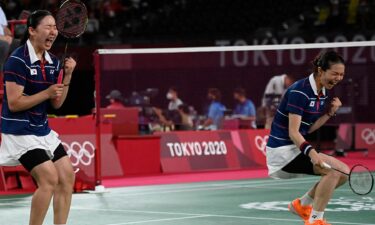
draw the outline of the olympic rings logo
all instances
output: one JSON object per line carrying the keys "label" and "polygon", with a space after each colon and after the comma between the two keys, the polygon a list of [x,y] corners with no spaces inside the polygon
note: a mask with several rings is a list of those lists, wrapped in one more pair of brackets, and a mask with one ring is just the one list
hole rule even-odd
{"label": "olympic rings logo", "polygon": [[366,144],[370,145],[375,144],[375,129],[367,128],[363,130],[362,129],[361,136],[363,140],[364,140]]}
{"label": "olympic rings logo", "polygon": [[81,164],[85,166],[89,166],[92,162],[94,157],[95,157],[95,149],[94,145],[90,142],[89,141],[85,141],[82,145],[78,142],[74,141],[70,145],[64,142],[62,142],[62,144],[66,150],[68,155],[72,161],[72,165],[75,167]]}
{"label": "olympic rings logo", "polygon": [[255,139],[255,144],[259,151],[261,151],[265,156],[266,154],[266,147],[268,140],[269,136],[267,135],[263,137],[259,136],[256,136]]}

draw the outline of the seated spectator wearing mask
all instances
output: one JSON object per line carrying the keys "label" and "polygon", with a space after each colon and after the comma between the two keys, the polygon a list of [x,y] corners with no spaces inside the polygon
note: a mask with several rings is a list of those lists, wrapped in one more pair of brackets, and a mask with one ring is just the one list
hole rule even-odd
{"label": "seated spectator wearing mask", "polygon": [[109,109],[121,109],[125,108],[124,104],[123,103],[123,98],[121,92],[118,90],[112,90],[106,97],[106,99],[109,99],[110,103],[106,108]]}
{"label": "seated spectator wearing mask", "polygon": [[208,96],[207,94],[208,100],[212,103],[210,103],[208,111],[207,118],[202,125],[204,130],[205,129],[216,130],[221,128],[222,121],[224,117],[224,113],[226,109],[226,107],[220,102],[221,100],[221,91],[216,88],[210,88],[208,91]]}
{"label": "seated spectator wearing mask", "polygon": [[169,112],[170,111],[174,111],[179,109],[177,108],[184,103],[183,102],[178,96],[178,92],[177,88],[173,87],[170,87],[168,91],[166,97],[169,101],[170,100],[168,107]]}
{"label": "seated spectator wearing mask", "polygon": [[233,95],[234,99],[237,101],[237,105],[235,106],[234,111],[233,113],[235,117],[239,117],[243,120],[248,120],[249,122],[249,127],[256,129],[256,121],[255,123],[256,118],[256,109],[254,104],[251,100],[246,97],[246,91],[242,88],[238,88],[234,90]]}

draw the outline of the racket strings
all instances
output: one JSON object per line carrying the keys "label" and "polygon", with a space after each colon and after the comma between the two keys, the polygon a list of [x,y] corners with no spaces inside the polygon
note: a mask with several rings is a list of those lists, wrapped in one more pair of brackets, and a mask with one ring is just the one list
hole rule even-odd
{"label": "racket strings", "polygon": [[78,37],[80,35],[85,31],[88,18],[87,17],[87,10],[85,6],[81,3],[78,3],[73,1],[69,1],[62,5],[62,6],[58,11],[56,16],[57,28],[60,34],[61,34],[65,37],[70,38]]}
{"label": "racket strings", "polygon": [[361,166],[357,166],[352,169],[352,170],[350,174],[349,183],[350,186],[354,192],[361,195],[365,195],[371,192],[373,187],[374,181],[373,177],[371,173],[367,168]]}

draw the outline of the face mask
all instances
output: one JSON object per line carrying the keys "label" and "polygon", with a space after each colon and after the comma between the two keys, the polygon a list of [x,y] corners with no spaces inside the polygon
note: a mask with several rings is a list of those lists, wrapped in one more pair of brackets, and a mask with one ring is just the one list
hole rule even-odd
{"label": "face mask", "polygon": [[173,99],[173,96],[169,91],[166,96],[167,99],[169,100]]}

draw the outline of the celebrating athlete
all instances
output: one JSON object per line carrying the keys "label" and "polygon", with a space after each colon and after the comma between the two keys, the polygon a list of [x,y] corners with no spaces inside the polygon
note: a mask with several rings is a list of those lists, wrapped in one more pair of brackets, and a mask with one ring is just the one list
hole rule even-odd
{"label": "celebrating athlete", "polygon": [[5,92],[3,101],[1,125],[2,127],[0,155],[0,165],[13,165],[22,164],[31,174],[38,185],[32,199],[29,225],[42,225],[53,196],[54,224],[66,224],[69,212],[71,201],[74,179],[74,174],[71,162],[60,141],[57,133],[50,129],[47,118],[46,108],[49,103],[55,108],[61,107],[67,95],[71,78],[76,62],[71,58],[65,58],[64,69],[65,74],[62,84],[56,84],[60,68],[60,62],[56,57],[48,53],[58,35],[55,20],[50,12],[43,10],[39,10],[32,13],[27,20],[27,29],[21,46],[12,53],[5,64],[4,71]]}
{"label": "celebrating athlete", "polygon": [[341,105],[340,99],[336,97],[330,102],[327,101],[327,91],[331,89],[343,79],[344,75],[345,67],[343,58],[334,51],[328,51],[320,54],[313,60],[313,74],[303,79],[296,82],[288,88],[279,106],[271,127],[271,131],[267,147],[267,163],[270,176],[276,178],[291,178],[300,176],[301,174],[316,175],[322,176],[320,181],[313,186],[307,193],[300,198],[296,199],[289,204],[289,210],[298,215],[305,221],[305,225],[330,225],[323,219],[324,211],[335,189],[343,184],[347,181],[347,176],[333,170],[328,169],[323,165],[326,163],[344,172],[349,173],[349,167],[342,162],[330,156],[317,152],[312,145],[305,140],[305,135],[318,129],[330,119],[334,115]]}

